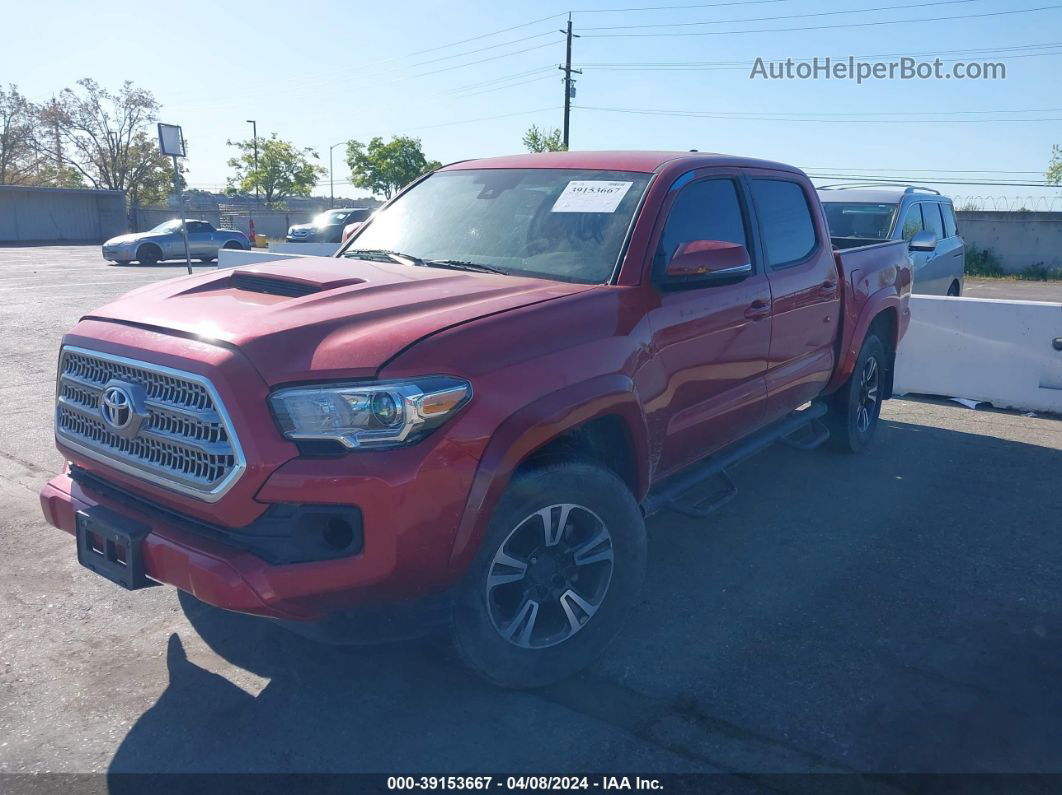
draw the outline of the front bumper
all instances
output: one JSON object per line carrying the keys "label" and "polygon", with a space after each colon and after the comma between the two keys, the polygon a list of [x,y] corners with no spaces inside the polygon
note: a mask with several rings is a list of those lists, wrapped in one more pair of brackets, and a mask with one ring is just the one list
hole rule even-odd
{"label": "front bumper", "polygon": [[[413,478],[397,476],[393,479],[347,471],[351,459],[315,460],[298,459],[276,471],[258,495],[266,504],[330,505],[339,496],[359,508],[364,517],[364,541],[358,552],[331,559],[294,563],[272,563],[259,554],[196,528],[194,522],[146,500],[123,499],[120,490],[96,487],[89,481],[75,480],[68,471],[50,480],[39,493],[43,514],[50,524],[74,536],[77,512],[100,506],[151,528],[140,545],[145,574],[152,580],[173,586],[219,608],[291,621],[315,621],[350,608],[415,600],[443,591],[461,575],[448,562],[476,461],[466,455],[447,450]],[[229,537],[240,535],[240,528],[232,528]]]}

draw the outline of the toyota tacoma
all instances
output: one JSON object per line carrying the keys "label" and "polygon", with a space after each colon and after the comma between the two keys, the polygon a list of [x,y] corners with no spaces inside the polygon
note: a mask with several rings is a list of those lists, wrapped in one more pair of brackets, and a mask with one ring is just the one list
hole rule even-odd
{"label": "toyota tacoma", "polygon": [[705,517],[735,492],[726,467],[776,441],[859,452],[869,444],[891,387],[897,343],[908,326],[911,265],[904,240],[835,251],[815,189],[801,170],[774,162],[703,153],[565,152],[452,163],[415,181],[360,227],[334,258],[294,257],[153,283],[83,317],[62,341],[58,362],[54,436],[67,464],[40,492],[48,522],[74,536],[81,564],[130,590],[165,583],[219,608],[263,616],[335,641],[398,636],[445,625],[463,659],[485,678],[507,687],[533,687],[570,675],[595,659],[635,607],[646,570],[646,517],[660,510]]}

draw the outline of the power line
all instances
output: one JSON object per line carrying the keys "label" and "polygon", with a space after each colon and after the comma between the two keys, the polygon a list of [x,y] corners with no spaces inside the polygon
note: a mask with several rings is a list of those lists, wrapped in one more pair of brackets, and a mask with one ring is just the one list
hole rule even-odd
{"label": "power line", "polygon": [[895,5],[856,9],[848,9],[785,15],[720,20],[645,24],[582,28],[585,31],[597,31],[678,27],[687,27],[737,23],[769,21],[830,16],[844,14],[865,13],[899,9],[920,8],[930,6],[964,4],[980,0],[937,0],[933,2]]}
{"label": "power line", "polygon": [[1006,187],[1029,187],[1046,188],[1059,187],[1045,181],[1039,182],[1026,182],[1008,181],[944,180],[925,177],[918,177],[914,178],[890,176],[886,177],[859,174],[849,175],[818,175],[808,174],[809,179],[816,180],[864,180],[872,182],[891,183],[899,182],[914,183],[920,181],[941,185],[960,185]]}
{"label": "power line", "polygon": [[718,2],[699,4],[646,6],[640,7],[593,9],[573,9],[570,13],[577,14],[612,13],[633,12],[663,10],[682,10],[721,7],[740,5],[744,6],[782,2],[786,2],[790,0],[729,0],[725,2]]}
{"label": "power line", "polygon": [[[1011,174],[1015,175],[1042,174],[1044,171],[1019,171],[976,169],[920,169],[914,168],[898,169],[875,167],[865,169],[872,172],[898,172],[902,173],[909,172],[953,173],[994,174]],[[858,171],[860,168],[836,167],[804,167],[804,171],[834,171],[849,172]],[[920,179],[929,179],[927,176]]]}
{"label": "power line", "polygon": [[494,49],[548,36],[552,36],[555,31],[545,31],[547,32],[532,35],[513,40],[492,45],[469,51],[408,64],[412,67],[417,67],[455,58],[463,57]]}
{"label": "power line", "polygon": [[521,28],[548,21],[565,16],[564,12],[558,13],[487,33],[482,34],[453,42],[407,53],[401,57],[406,57],[424,54],[486,38],[515,30]]}
{"label": "power line", "polygon": [[833,116],[826,118],[803,118],[792,116],[763,116],[750,113],[729,115],[715,112],[653,109],[619,108],[609,107],[579,106],[579,110],[642,115],[652,115],[697,118],[737,121],[743,120],[764,121],[780,121],[812,123],[913,124],[941,123],[960,124],[987,123],[1025,123],[1062,121],[1062,117],[1023,119],[934,119],[906,118],[902,119],[860,118],[840,118]]}
{"label": "power line", "polygon": [[516,82],[507,83],[500,85],[474,91],[457,94],[460,97],[469,97],[497,91],[510,89],[521,86],[544,81],[548,79],[552,80],[556,79],[553,74],[549,74],[531,78]]}
{"label": "power line", "polygon": [[995,17],[1010,15],[1032,13],[1062,8],[1062,3],[1034,8],[935,17],[915,19],[889,20],[814,26],[717,31],[655,33],[608,33],[586,34],[586,38],[651,37],[704,36],[735,35],[770,32],[775,33],[804,32],[802,31],[868,27],[978,18]]}
{"label": "power line", "polygon": [[408,77],[412,78],[423,77],[457,69],[464,68],[524,53],[555,46],[555,42],[547,42],[549,43],[539,45],[508,53],[505,53],[462,64],[459,64],[410,75]]}
{"label": "power line", "polygon": [[[580,65],[584,68],[606,70],[655,70],[718,68],[746,68],[756,62],[753,61],[714,61],[622,62],[585,62]],[[1062,47],[1062,42],[1045,42],[1047,43],[985,48],[949,50],[941,50],[930,52],[913,52],[864,54],[852,56],[855,60],[898,57],[919,57],[949,55],[974,55],[1001,52],[1010,52],[1024,50],[1057,48]],[[785,61],[787,58],[762,58],[767,62]],[[812,61],[811,57],[802,58],[792,57],[793,61]],[[1037,53],[1034,55],[1058,55],[1057,51],[1049,53]],[[1002,59],[1024,56],[996,56]]]}

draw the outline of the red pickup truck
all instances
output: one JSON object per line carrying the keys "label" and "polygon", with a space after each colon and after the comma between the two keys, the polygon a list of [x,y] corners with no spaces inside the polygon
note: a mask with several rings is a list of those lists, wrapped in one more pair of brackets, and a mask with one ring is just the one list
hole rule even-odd
{"label": "red pickup truck", "polygon": [[46,520],[76,537],[81,563],[129,589],[166,582],[218,607],[269,617],[320,635],[349,640],[446,624],[463,658],[481,675],[504,686],[535,686],[572,674],[605,648],[635,603],[646,569],[646,515],[663,509],[704,516],[735,493],[726,466],[778,440],[808,448],[827,440],[844,451],[862,451],[874,432],[882,400],[890,396],[895,348],[908,324],[911,269],[904,241],[834,251],[815,190],[801,170],[767,161],[700,153],[590,152],[528,155],[455,163],[419,179],[373,216],[333,258],[300,257],[170,280],[143,287],[84,317],[63,340],[58,367],[55,440],[69,464],[40,493]]}

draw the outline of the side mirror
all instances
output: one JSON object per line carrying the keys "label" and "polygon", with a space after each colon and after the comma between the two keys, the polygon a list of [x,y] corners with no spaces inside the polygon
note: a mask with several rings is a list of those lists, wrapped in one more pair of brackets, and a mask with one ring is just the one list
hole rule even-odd
{"label": "side mirror", "polygon": [[723,281],[736,278],[744,278],[752,273],[751,257],[743,245],[725,241],[711,240],[697,240],[678,244],[666,269],[665,275],[668,283],[680,283],[690,281]]}
{"label": "side mirror", "polygon": [[347,242],[364,224],[364,222],[352,222],[344,227],[341,239],[341,244]]}
{"label": "side mirror", "polygon": [[929,230],[921,230],[913,236],[909,244],[910,251],[926,252],[933,251],[937,248],[937,237],[935,233]]}

